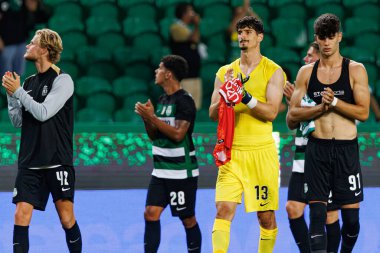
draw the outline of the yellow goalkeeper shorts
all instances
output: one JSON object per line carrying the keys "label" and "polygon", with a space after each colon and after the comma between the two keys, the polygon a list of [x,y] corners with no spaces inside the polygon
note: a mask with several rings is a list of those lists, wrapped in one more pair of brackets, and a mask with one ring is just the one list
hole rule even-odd
{"label": "yellow goalkeeper shorts", "polygon": [[246,212],[274,210],[278,210],[279,194],[279,165],[278,156],[274,143],[259,148],[245,147],[244,148],[234,147],[231,153],[231,161],[224,165],[219,167],[218,176],[216,186],[216,202],[221,201],[225,201],[241,203],[243,191],[244,193],[244,200]]}

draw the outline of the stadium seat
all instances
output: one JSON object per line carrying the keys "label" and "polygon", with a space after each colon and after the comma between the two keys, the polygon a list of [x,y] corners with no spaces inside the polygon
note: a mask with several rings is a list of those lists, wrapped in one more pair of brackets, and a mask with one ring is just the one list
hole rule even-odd
{"label": "stadium seat", "polygon": [[59,34],[67,32],[76,31],[84,31],[84,25],[82,21],[80,19],[66,16],[54,16],[49,19],[48,24],[49,28],[59,33]]}
{"label": "stadium seat", "polygon": [[127,17],[123,22],[123,29],[124,35],[130,38],[134,38],[139,35],[145,33],[158,33],[158,26],[155,20],[148,19],[136,17]]}
{"label": "stadium seat", "polygon": [[149,80],[153,79],[154,73],[154,71],[150,64],[139,62],[138,63],[132,64],[126,67],[125,68],[123,72],[127,76],[133,77],[145,80],[146,81],[151,81]]}
{"label": "stadium seat", "polygon": [[376,87],[374,93],[375,91],[375,95],[379,102],[380,100],[380,78],[376,83]]}
{"label": "stadium seat", "polygon": [[[340,20],[344,20],[345,14],[345,10],[342,5],[338,3],[334,4],[335,3],[332,3],[328,4],[316,6],[314,14],[316,18],[317,17],[321,15],[326,13],[330,13],[334,14],[340,18]],[[315,18],[312,19],[315,20]]]}
{"label": "stadium seat", "polygon": [[54,7],[54,16],[65,16],[73,18],[79,19],[81,20],[83,16],[83,11],[81,5],[77,2],[65,2]]}
{"label": "stadium seat", "polygon": [[[231,6],[234,7],[242,6],[244,2],[244,0],[231,0]],[[252,4],[256,4],[256,3],[260,4],[264,4],[266,5],[268,1],[266,0],[255,0],[254,3],[250,3]],[[252,0],[251,2],[253,2]]]}
{"label": "stadium seat", "polygon": [[377,4],[378,2],[378,0],[342,0],[343,5],[348,8],[351,8],[368,3],[372,3]]}
{"label": "stadium seat", "polygon": [[375,55],[365,48],[353,47],[345,47],[340,50],[342,55],[349,58],[354,60],[354,61],[370,63],[375,63],[376,59],[375,60]]}
{"label": "stadium seat", "polygon": [[111,61],[112,59],[112,54],[107,51],[103,50],[99,50],[101,49],[95,46],[86,45],[88,46],[83,46],[77,49],[76,54],[76,61],[79,66],[83,68],[87,68],[92,64],[98,62],[107,61]]}
{"label": "stadium seat", "polygon": [[257,1],[255,1],[251,6],[254,12],[259,16],[261,20],[265,20],[266,21],[270,19],[271,15],[271,14],[270,10],[268,6],[264,4],[257,3]]}
{"label": "stadium seat", "polygon": [[298,19],[301,21],[299,22],[304,22],[307,16],[307,13],[305,8],[303,4],[289,4],[285,6],[287,7],[280,7],[278,11],[278,18],[285,18],[294,19]]}
{"label": "stadium seat", "polygon": [[190,3],[193,1],[191,0],[156,0],[156,6],[161,9],[164,9],[170,6],[175,6],[180,3]]}
{"label": "stadium seat", "polygon": [[76,50],[79,48],[88,44],[88,40],[86,36],[82,33],[80,32],[73,31],[71,32],[61,34],[62,41],[63,43],[63,47],[64,49],[61,55],[61,60],[68,61],[75,61],[76,57]]}
{"label": "stadium seat", "polygon": [[[212,120],[209,117],[209,110],[207,109],[202,109],[196,112],[196,122],[207,122]],[[205,105],[208,105],[210,102],[211,98],[209,98],[207,102],[209,102]]]}
{"label": "stadium seat", "polygon": [[118,6],[119,6],[126,9],[132,6],[141,4],[143,3],[154,5],[155,1],[156,0],[127,0],[129,1],[123,0],[118,0]]}
{"label": "stadium seat", "polygon": [[86,98],[86,107],[95,109],[96,110],[105,112],[109,114],[110,114],[115,110],[116,106],[116,102],[113,96],[110,94],[102,92],[103,93],[96,93],[91,95]]}
{"label": "stadium seat", "polygon": [[8,109],[6,108],[4,108],[0,110],[0,121],[3,122],[10,122],[9,114],[8,113]]}
{"label": "stadium seat", "polygon": [[380,35],[376,33],[365,33],[355,38],[354,45],[355,46],[360,48],[364,48],[364,49],[369,51],[374,54],[375,54],[377,49],[379,48],[380,42]]}
{"label": "stadium seat", "polygon": [[141,4],[137,5],[134,5],[128,8],[127,11],[127,15],[125,15],[129,18],[135,18],[133,17],[139,18],[143,17],[144,19],[148,19],[155,20],[157,17],[156,9],[153,5],[149,4]]}
{"label": "stadium seat", "polygon": [[113,62],[98,62],[96,63],[90,64],[87,69],[87,75],[95,76],[107,79],[109,81],[111,81],[115,79],[119,74],[117,68],[111,63]]}
{"label": "stadium seat", "polygon": [[63,4],[65,4],[71,2],[78,2],[78,0],[44,0],[44,4],[55,7],[56,6]]}
{"label": "stadium seat", "polygon": [[353,15],[357,17],[368,18],[376,20],[380,20],[380,6],[375,4],[362,4],[364,5],[360,5],[354,8],[353,9]]}
{"label": "stadium seat", "polygon": [[200,75],[202,80],[204,94],[205,92],[206,94],[213,90],[216,74],[221,65],[216,63],[211,63],[209,64],[205,64],[202,66]]}
{"label": "stadium seat", "polygon": [[205,8],[205,7],[217,4],[224,4],[229,5],[229,0],[193,0],[194,7],[199,8],[197,9]]}
{"label": "stadium seat", "polygon": [[305,4],[307,7],[311,7],[311,8],[315,7],[326,6],[326,7],[331,5],[332,4],[340,4],[341,1],[339,0],[305,0]]}
{"label": "stadium seat", "polygon": [[[208,18],[217,19],[219,23],[220,22],[227,25],[229,24],[232,17],[232,11],[230,7],[226,2],[225,4],[221,4],[205,5],[205,7],[203,7],[203,13],[202,18]],[[201,0],[202,2],[206,2],[207,1]]]}
{"label": "stadium seat", "polygon": [[134,110],[135,104],[138,102],[144,103],[148,101],[149,97],[148,94],[144,94],[138,93],[124,98],[123,105],[123,109],[130,110]]}
{"label": "stadium seat", "polygon": [[111,93],[112,91],[112,87],[110,83],[105,79],[93,76],[85,76],[76,81],[76,86],[75,91],[78,96],[82,97],[86,97],[96,93],[107,92]]}
{"label": "stadium seat", "polygon": [[110,56],[116,48],[122,47],[126,46],[125,45],[124,37],[119,33],[106,33],[96,39],[96,47],[107,52]]}
{"label": "stadium seat", "polygon": [[128,47],[120,47],[113,50],[113,60],[116,65],[120,70],[124,70],[127,66],[131,64],[132,65],[140,62],[148,64],[150,59],[150,52],[146,50],[140,50]]}
{"label": "stadium seat", "polygon": [[[272,30],[272,34],[274,35],[276,42],[276,46],[280,47],[299,48],[304,47],[307,41],[307,35],[304,23],[297,19],[285,19],[279,18],[271,21]],[[293,29],[289,29],[290,26]]]}
{"label": "stadium seat", "polygon": [[[379,77],[378,72],[378,70],[375,64],[368,63],[364,63],[364,65],[366,69],[368,77],[369,84],[372,85],[376,84],[377,78]],[[377,87],[375,87],[375,90],[377,90]]]}
{"label": "stadium seat", "polygon": [[294,51],[288,48],[278,47],[269,47],[271,48],[267,48],[263,49],[263,51],[267,57],[273,60],[277,63],[285,63],[283,62],[290,63],[298,63],[300,62],[300,58],[297,52]]}
{"label": "stadium seat", "polygon": [[160,61],[164,56],[169,55],[171,54],[171,50],[168,47],[164,46],[163,47],[152,50],[150,57],[151,57],[150,62],[151,62],[151,66],[153,66],[153,68],[158,68]]}
{"label": "stadium seat", "polygon": [[123,108],[119,110],[117,110],[114,114],[114,118],[116,122],[141,122],[142,120],[140,116],[136,113],[135,113],[134,109],[127,109]]}
{"label": "stadium seat", "polygon": [[155,50],[162,47],[163,46],[162,43],[161,36],[160,38],[159,34],[153,33],[146,33],[133,38],[132,44],[133,48],[140,50],[140,51],[149,49],[150,50]]}
{"label": "stadium seat", "polygon": [[113,87],[113,94],[118,97],[128,97],[132,95],[140,93],[145,94],[149,93],[148,92],[148,84],[143,80],[137,78],[126,76],[122,76],[113,81],[112,85]]}
{"label": "stadium seat", "polygon": [[92,122],[90,123],[97,122],[113,122],[112,115],[108,113],[101,111],[96,110],[92,108],[83,108],[76,113],[76,117],[79,122]]}
{"label": "stadium seat", "polygon": [[175,22],[175,18],[173,17],[165,17],[159,21],[160,29],[160,34],[162,38],[163,38],[165,42],[169,42],[170,34],[170,26]]}
{"label": "stadium seat", "polygon": [[264,38],[262,42],[260,44],[261,49],[271,47],[275,46],[274,45],[274,40],[271,34],[267,33],[264,33]]}
{"label": "stadium seat", "polygon": [[113,32],[120,32],[121,30],[121,26],[119,22],[116,18],[112,18],[101,16],[90,16],[86,21],[86,28],[87,26],[86,33],[89,35],[93,37],[97,37],[102,35],[103,34]]}
{"label": "stadium seat", "polygon": [[74,81],[78,78],[79,72],[77,65],[72,62],[68,61],[62,61],[60,62],[56,65],[64,71],[64,72],[69,74]]}
{"label": "stadium seat", "polygon": [[99,3],[101,4],[94,5],[89,8],[90,16],[99,17],[103,17],[115,19],[118,19],[119,15],[118,9],[116,5],[113,3],[108,3],[104,2],[106,3]]}
{"label": "stadium seat", "polygon": [[80,0],[80,3],[84,6],[90,7],[93,6],[98,5],[104,3],[111,3],[116,4],[116,0]]}
{"label": "stadium seat", "polygon": [[373,32],[378,33],[380,29],[380,25],[378,20],[369,19],[369,18],[352,17],[345,20],[344,33],[344,35],[348,38],[353,38],[356,36],[362,35],[366,32]]}
{"label": "stadium seat", "polygon": [[[216,34],[225,33],[228,26],[228,24],[223,22],[220,22],[220,18],[203,18],[200,24],[200,33],[203,39],[204,38],[206,40],[212,36]],[[212,27],[212,29],[209,28]]]}
{"label": "stadium seat", "polygon": [[269,6],[276,7],[278,7],[290,4],[303,4],[303,0],[268,0],[268,2]]}

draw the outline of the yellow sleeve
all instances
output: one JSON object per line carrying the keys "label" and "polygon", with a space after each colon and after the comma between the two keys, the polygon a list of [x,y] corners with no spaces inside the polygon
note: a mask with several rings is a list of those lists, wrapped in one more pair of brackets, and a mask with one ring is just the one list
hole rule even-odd
{"label": "yellow sleeve", "polygon": [[179,24],[175,23],[171,25],[170,29],[171,35],[174,41],[177,42],[184,42],[188,40],[190,35],[191,31],[189,30],[185,27]]}
{"label": "yellow sleeve", "polygon": [[230,66],[231,65],[225,65],[220,68],[219,69],[216,74],[216,75],[222,83],[224,83],[225,75]]}

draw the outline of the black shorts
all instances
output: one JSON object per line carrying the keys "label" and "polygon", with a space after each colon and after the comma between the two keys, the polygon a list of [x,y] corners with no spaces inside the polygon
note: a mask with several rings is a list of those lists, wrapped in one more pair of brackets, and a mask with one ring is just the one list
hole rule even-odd
{"label": "black shorts", "polygon": [[169,203],[172,215],[173,216],[177,216],[182,219],[194,216],[195,214],[195,210],[196,194],[198,183],[198,177],[194,177],[185,179],[167,179],[159,178],[152,176],[149,186],[147,196],[146,202],[146,206],[159,206],[165,208]]}
{"label": "black shorts", "polygon": [[[306,190],[306,186],[304,173],[296,172],[292,172],[288,188],[288,201],[295,201],[307,204],[308,203],[305,191]],[[333,203],[332,198],[332,193],[330,190],[329,198],[327,202],[327,210],[329,211],[336,210],[340,209],[340,206]]]}
{"label": "black shorts", "polygon": [[363,184],[360,164],[359,159],[359,151],[358,142],[356,138],[352,140],[318,139],[311,136],[308,142],[305,155],[305,180],[307,184],[307,197],[308,201],[319,201],[328,202],[328,198],[331,190],[333,204],[334,203],[338,206],[357,203],[363,201]]}
{"label": "black shorts", "polygon": [[67,166],[60,166],[60,167],[48,169],[19,169],[16,179],[12,202],[16,204],[19,202],[26,202],[32,205],[35,209],[43,211],[45,210],[49,195],[51,192],[54,202],[64,199],[67,200],[74,201],[75,182],[75,171],[73,167]]}

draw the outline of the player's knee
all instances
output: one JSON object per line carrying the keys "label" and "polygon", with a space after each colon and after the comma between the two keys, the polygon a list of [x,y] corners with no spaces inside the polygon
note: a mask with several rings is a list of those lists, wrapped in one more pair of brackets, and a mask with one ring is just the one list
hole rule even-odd
{"label": "player's knee", "polygon": [[192,217],[179,217],[181,220],[185,228],[190,228],[195,226],[197,222],[195,216],[190,216]]}
{"label": "player's knee", "polygon": [[75,218],[73,214],[69,213],[63,213],[62,215],[61,213],[60,221],[63,227],[67,229],[71,228],[75,223]]}
{"label": "player's knee", "polygon": [[31,219],[32,213],[27,210],[19,208],[17,208],[15,214],[15,224],[20,225],[26,226],[29,225]]}
{"label": "player's knee", "polygon": [[332,224],[336,222],[339,218],[339,215],[338,210],[333,210],[335,211],[328,211],[327,214],[326,224]]}
{"label": "player's knee", "polygon": [[342,215],[343,225],[349,234],[356,234],[358,233],[360,229],[359,216],[359,209],[357,208],[351,208],[347,209],[342,209],[341,212]]}
{"label": "player's knee", "polygon": [[217,213],[216,218],[221,219],[229,220],[231,221],[234,216],[236,208],[229,205],[221,204],[219,205],[217,205]]}
{"label": "player's knee", "polygon": [[276,223],[274,211],[267,211],[263,212],[258,212],[257,214],[260,226],[263,228],[268,229],[272,229],[276,228]]}
{"label": "player's knee", "polygon": [[295,203],[291,201],[288,201],[286,204],[286,210],[290,219],[294,219],[298,218],[302,216],[304,211],[304,207]]}
{"label": "player's knee", "polygon": [[150,206],[147,206],[144,213],[144,219],[147,221],[155,221],[159,220],[160,216],[160,215],[159,211],[155,208]]}

